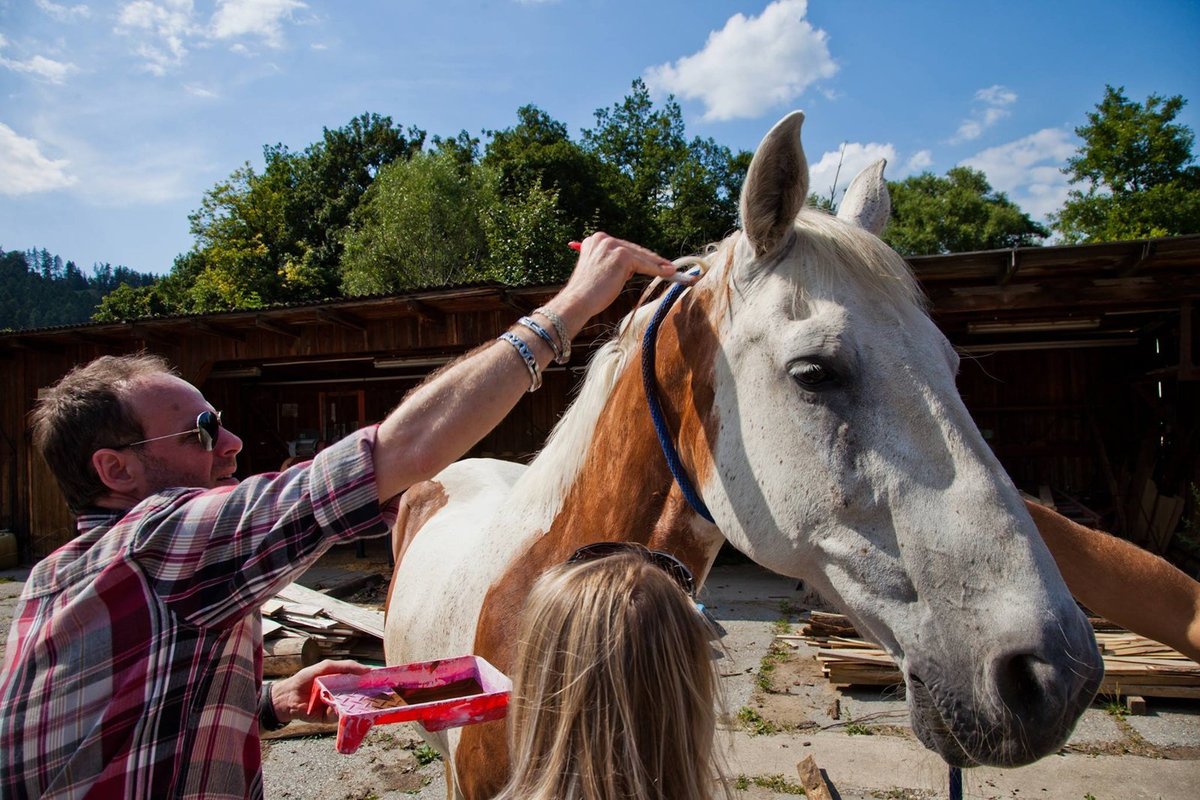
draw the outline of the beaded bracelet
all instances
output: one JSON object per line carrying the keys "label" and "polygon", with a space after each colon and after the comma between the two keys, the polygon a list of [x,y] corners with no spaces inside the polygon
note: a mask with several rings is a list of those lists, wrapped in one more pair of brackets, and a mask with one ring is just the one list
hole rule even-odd
{"label": "beaded bracelet", "polygon": [[548,345],[554,354],[555,363],[563,363],[561,350],[558,344],[548,331],[528,316],[523,316],[518,321],[519,324],[531,330]]}
{"label": "beaded bracelet", "polygon": [[498,338],[511,344],[517,351],[523,360],[530,374],[531,382],[528,392],[534,392],[541,386],[542,380],[535,356],[523,340],[510,331],[506,331]]}
{"label": "beaded bracelet", "polygon": [[571,353],[571,341],[565,334],[566,327],[561,317],[555,312],[543,307],[538,307],[533,313],[542,315],[550,322],[555,331],[560,346],[556,352],[555,363],[564,364],[569,360]]}

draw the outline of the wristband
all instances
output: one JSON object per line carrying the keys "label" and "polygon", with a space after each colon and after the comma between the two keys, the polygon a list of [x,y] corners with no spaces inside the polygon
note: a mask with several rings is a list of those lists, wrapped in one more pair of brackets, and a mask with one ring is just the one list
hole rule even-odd
{"label": "wristband", "polygon": [[554,330],[559,342],[559,348],[556,352],[555,362],[559,364],[566,364],[571,354],[571,341],[565,334],[566,327],[561,317],[555,312],[540,306],[531,313],[543,315],[550,323]]}
{"label": "wristband", "polygon": [[540,325],[534,320],[527,316],[522,316],[517,323],[532,331],[548,345],[553,353],[555,362],[558,363],[563,363],[562,354],[558,344],[550,334]]}
{"label": "wristband", "polygon": [[525,341],[510,331],[506,331],[498,338],[511,344],[517,351],[525,363],[530,375],[531,383],[528,392],[534,392],[542,385],[542,379],[535,357]]}
{"label": "wristband", "polygon": [[259,714],[260,728],[265,731],[275,731],[283,728],[288,723],[280,722],[272,700],[271,682],[264,682],[260,693]]}

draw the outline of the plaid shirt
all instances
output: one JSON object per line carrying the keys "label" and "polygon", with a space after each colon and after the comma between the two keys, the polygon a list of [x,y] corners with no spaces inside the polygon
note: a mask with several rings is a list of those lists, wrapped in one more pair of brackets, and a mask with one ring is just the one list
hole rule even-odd
{"label": "plaid shirt", "polygon": [[0,686],[0,793],[7,800],[22,798],[257,798],[263,796],[257,707],[262,678],[262,637],[259,607],[334,544],[388,532],[377,498],[372,460],[375,432],[371,427],[321,452],[312,462],[281,473],[253,476],[235,487],[168,490],[147,499],[128,512],[96,512],[79,516],[78,537],[38,564],[28,580],[11,627]]}

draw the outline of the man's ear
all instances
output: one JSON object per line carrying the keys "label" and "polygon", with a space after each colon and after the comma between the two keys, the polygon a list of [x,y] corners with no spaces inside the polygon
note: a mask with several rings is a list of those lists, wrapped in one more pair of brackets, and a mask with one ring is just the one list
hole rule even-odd
{"label": "man's ear", "polygon": [[127,494],[135,491],[137,487],[137,481],[136,474],[139,470],[140,464],[136,463],[136,459],[121,451],[107,448],[102,448],[92,454],[92,465],[101,481],[112,493]]}

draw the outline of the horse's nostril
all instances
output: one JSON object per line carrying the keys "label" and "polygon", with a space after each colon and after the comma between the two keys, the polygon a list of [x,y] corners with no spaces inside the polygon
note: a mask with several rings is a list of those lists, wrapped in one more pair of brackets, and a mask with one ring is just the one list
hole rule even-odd
{"label": "horse's nostril", "polygon": [[1022,717],[1046,709],[1045,704],[1047,700],[1047,673],[1052,671],[1052,667],[1044,661],[1029,653],[1016,653],[1000,657],[996,660],[994,673],[997,689],[1004,704],[1011,711]]}

